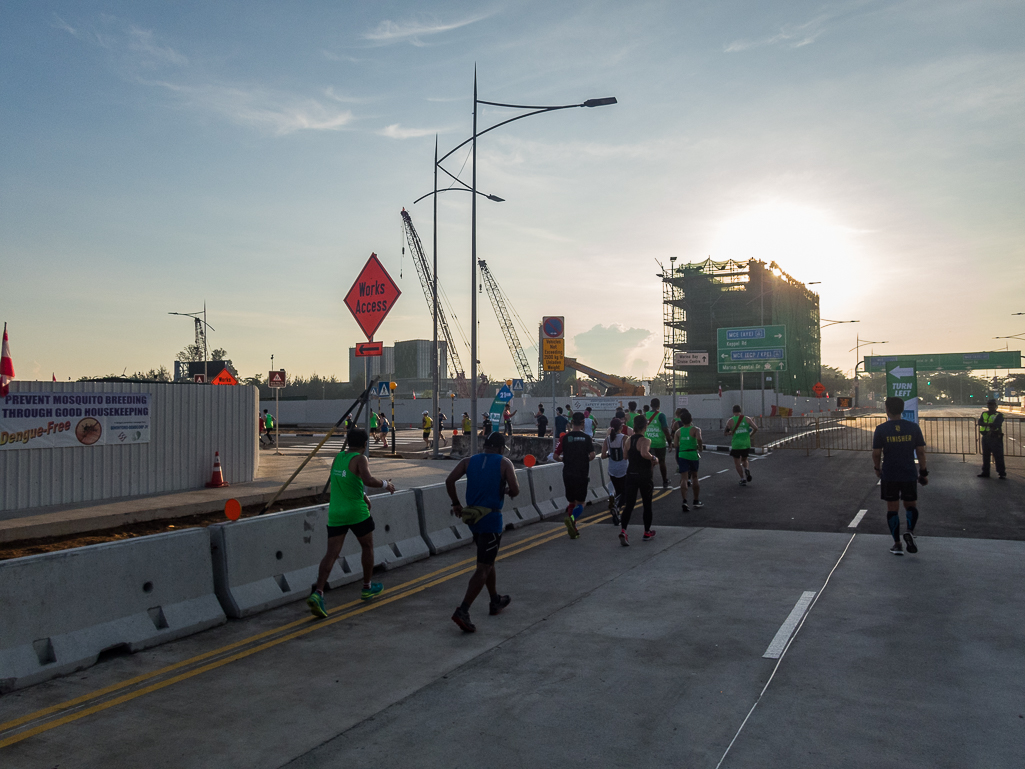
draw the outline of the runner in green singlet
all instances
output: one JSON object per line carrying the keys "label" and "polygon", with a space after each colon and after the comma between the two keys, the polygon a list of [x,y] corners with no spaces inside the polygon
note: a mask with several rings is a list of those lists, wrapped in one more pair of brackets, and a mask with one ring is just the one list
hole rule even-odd
{"label": "runner in green singlet", "polygon": [[[680,486],[683,512],[689,512],[686,498],[688,484],[693,486],[693,506],[698,509],[704,505],[699,501],[700,487],[698,477],[699,463],[700,457],[699,452],[703,447],[702,433],[700,429],[692,424],[692,416],[688,409],[680,409],[681,426],[674,435],[673,445],[676,449],[678,469],[681,475],[681,482]],[[689,483],[685,483],[683,479],[689,479]]]}
{"label": "runner in green singlet", "polygon": [[395,488],[391,481],[379,480],[371,475],[368,460],[364,453],[369,438],[364,430],[356,428],[347,433],[347,451],[339,452],[333,463],[330,476],[330,498],[327,530],[328,536],[327,551],[320,564],[317,582],[306,602],[314,616],[324,618],[328,616],[323,599],[323,593],[332,569],[341,553],[347,533],[351,530],[361,546],[361,562],[363,575],[362,600],[373,599],[383,591],[383,584],[371,582],[374,563],[373,533],[375,525],[370,513],[371,503],[365,492],[365,487],[384,488],[394,495]]}
{"label": "runner in green singlet", "polygon": [[657,458],[663,479],[663,490],[669,487],[666,462],[667,444],[668,440],[671,436],[665,414],[660,411],[660,400],[656,398],[651,398],[651,410],[645,413],[647,424],[645,435],[651,442],[650,453]]}
{"label": "runner in green singlet", "polygon": [[376,413],[371,409],[370,416],[370,433],[376,443],[380,443],[380,437],[378,431],[378,418]]}
{"label": "runner in green singlet", "polygon": [[731,447],[730,456],[733,457],[736,469],[740,478],[740,485],[745,486],[753,480],[749,468],[749,456],[751,449],[751,439],[758,429],[751,419],[743,414],[740,406],[736,404],[733,408],[733,415],[727,423],[725,434],[731,436]]}

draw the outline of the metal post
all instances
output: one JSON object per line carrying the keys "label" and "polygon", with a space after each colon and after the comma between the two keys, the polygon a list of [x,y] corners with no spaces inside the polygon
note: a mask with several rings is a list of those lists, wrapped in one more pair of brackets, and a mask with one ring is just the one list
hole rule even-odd
{"label": "metal post", "polygon": [[275,454],[280,456],[280,434],[279,411],[279,400],[280,388],[275,388]]}
{"label": "metal post", "polygon": [[[368,437],[370,432],[370,418],[369,395],[368,393],[366,404],[365,425],[365,429]],[[365,389],[369,387],[369,357],[364,357],[365,379]],[[364,451],[369,457],[369,439]],[[373,341],[371,338],[367,341]]]}
{"label": "metal post", "polygon": [[432,458],[438,459],[440,455],[439,447],[440,427],[438,418],[439,408],[440,368],[438,351],[438,268],[437,245],[437,212],[438,146],[438,138],[436,134],[436,141],[434,163],[433,228],[433,276],[432,281],[433,315],[432,372],[433,381],[432,416],[434,421]]}
{"label": "metal post", "polygon": [[[764,419],[765,401],[765,376],[764,371],[760,373],[761,383],[761,412],[760,416]],[[764,327],[764,300],[765,288],[763,284],[760,296],[760,324]],[[764,280],[764,271],[763,271],[761,280]]]}
{"label": "metal post", "polygon": [[854,373],[854,406],[856,409],[859,405],[859,383],[857,374],[858,360],[860,353],[860,334],[856,334],[855,362]]}
{"label": "metal post", "polygon": [[206,304],[204,299],[204,311],[203,309],[204,319],[203,337],[204,343],[204,384],[209,384],[208,369],[208,348],[207,337],[208,329],[206,308]]}
{"label": "metal post", "polygon": [[[396,433],[394,397],[394,390],[390,389],[391,397],[391,422],[390,426],[391,430],[391,437],[392,449],[391,453],[394,455],[396,452]],[[390,388],[390,382],[388,387]]]}
{"label": "metal post", "polygon": [[477,115],[477,77],[475,68],[473,94],[472,156],[471,219],[471,391],[470,414],[472,425],[469,452],[471,456],[477,453],[478,384],[477,363],[477,283],[476,224],[477,196],[476,185]]}
{"label": "metal post", "polygon": [[740,374],[740,404],[742,412],[744,412],[744,374],[742,371]]}

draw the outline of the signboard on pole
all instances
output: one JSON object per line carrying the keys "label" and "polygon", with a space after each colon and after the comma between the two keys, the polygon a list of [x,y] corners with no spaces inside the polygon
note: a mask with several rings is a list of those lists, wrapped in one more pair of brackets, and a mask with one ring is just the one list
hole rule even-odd
{"label": "signboard on pole", "polygon": [[541,329],[543,338],[548,339],[563,339],[565,330],[564,316],[543,316]]}
{"label": "signboard on pole", "polygon": [[565,370],[565,358],[564,354],[565,342],[564,338],[553,339],[545,337],[542,341],[542,363],[543,369],[547,372],[561,372]]}
{"label": "signboard on pole", "polygon": [[888,365],[886,369],[886,377],[887,397],[901,397],[905,403],[902,419],[918,423],[917,371],[914,360],[898,360]]}
{"label": "signboard on pole", "polygon": [[889,365],[898,361],[912,361],[918,371],[963,371],[993,369],[1006,369],[1021,368],[1021,351],[993,351],[991,352],[956,353],[919,355],[883,356],[864,356],[864,370],[869,373],[886,371]]}
{"label": "signboard on pole", "polygon": [[853,398],[850,396],[839,396],[836,398],[837,404],[837,409],[840,410],[850,409],[853,408]]}
{"label": "signboard on pole", "polygon": [[508,385],[503,385],[499,390],[489,410],[489,416],[496,431],[500,429],[501,419],[506,405],[512,400],[513,396],[512,391]]}
{"label": "signboard on pole", "polygon": [[355,347],[355,356],[358,357],[383,356],[383,343],[379,342],[366,342],[364,343],[358,343]]}
{"label": "signboard on pole", "polygon": [[812,388],[815,395],[820,398],[826,393],[826,388],[821,382],[817,382]]}
{"label": "signboard on pole", "polygon": [[698,352],[693,352],[675,351],[673,355],[673,364],[675,368],[691,366],[707,366],[709,363],[709,353],[704,351]]}
{"label": "signboard on pole", "polygon": [[372,340],[374,334],[390,311],[401,292],[373,252],[345,297],[344,302],[369,340]]}
{"label": "signboard on pole", "polygon": [[382,381],[373,387],[371,394],[379,398],[384,397],[389,397],[391,392],[390,383],[386,381]]}
{"label": "signboard on pole", "polygon": [[716,357],[718,373],[733,373],[779,371],[787,371],[786,350],[786,327],[782,325],[771,325],[733,328],[717,328],[717,350]]}
{"label": "signboard on pole", "polygon": [[286,384],[286,374],[285,370],[280,370],[278,371],[270,371],[268,378],[268,386],[271,388],[284,388]]}
{"label": "signboard on pole", "polygon": [[511,386],[512,391],[524,391],[524,379],[513,379]]}

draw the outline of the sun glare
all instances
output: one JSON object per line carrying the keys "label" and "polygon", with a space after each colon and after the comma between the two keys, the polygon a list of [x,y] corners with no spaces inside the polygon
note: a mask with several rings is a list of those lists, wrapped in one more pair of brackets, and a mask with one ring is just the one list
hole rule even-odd
{"label": "sun glare", "polygon": [[839,223],[830,212],[786,202],[773,202],[756,206],[723,221],[714,235],[709,253],[714,260],[743,260],[754,258],[769,262],[775,261],[783,270],[802,282],[820,281],[821,285],[815,287],[829,305],[845,305],[859,290],[856,264],[859,254],[856,231]]}

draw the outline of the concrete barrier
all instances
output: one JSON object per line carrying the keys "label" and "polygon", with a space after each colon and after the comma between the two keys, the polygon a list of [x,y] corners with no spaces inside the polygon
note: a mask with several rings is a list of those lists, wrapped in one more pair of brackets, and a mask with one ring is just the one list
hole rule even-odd
{"label": "concrete barrier", "polygon": [[461,459],[469,456],[470,440],[470,436],[466,436],[461,433],[451,437],[451,446],[450,457],[454,459]]}
{"label": "concrete barrier", "polygon": [[505,497],[503,511],[503,522],[506,529],[517,528],[527,525],[540,522],[541,518],[540,514],[533,502],[530,481],[528,475],[528,469],[524,468],[514,472],[519,483],[520,491],[519,495],[514,498]]}
{"label": "concrete barrier", "polygon": [[550,437],[540,438],[535,435],[514,435],[507,443],[506,456],[515,462],[521,462],[528,455],[533,455],[538,462],[544,462],[554,449],[553,439]]}
{"label": "concrete barrier", "polygon": [[[229,617],[242,617],[307,597],[316,580],[320,562],[326,552],[328,505],[321,505],[211,526],[215,585],[218,598]],[[408,490],[391,495],[372,496],[371,514],[374,518],[374,566],[389,569],[428,557],[430,553],[420,534],[415,492]],[[335,588],[362,579],[361,549],[355,535],[346,536],[342,552],[329,575],[328,588]]]}
{"label": "concrete barrier", "polygon": [[609,495],[607,491],[603,473],[602,462],[601,456],[596,456],[589,464],[588,494],[587,501],[594,503],[607,501]]}
{"label": "concrete barrier", "polygon": [[533,499],[536,507],[543,520],[563,517],[568,503],[564,491],[564,486],[562,478],[562,463],[551,463],[544,465],[537,465],[530,469],[529,474]]}
{"label": "concrete barrier", "polygon": [[209,532],[204,528],[195,528],[15,559],[0,562],[0,693],[92,666],[102,652],[123,649],[133,652],[225,623],[225,615],[214,594]]}
{"label": "concrete barrier", "polygon": [[[420,533],[433,555],[472,543],[472,533],[461,519],[451,514],[451,501],[446,490],[445,483],[424,486],[415,490],[419,509]],[[465,501],[466,479],[456,482],[457,493],[461,501]]]}

